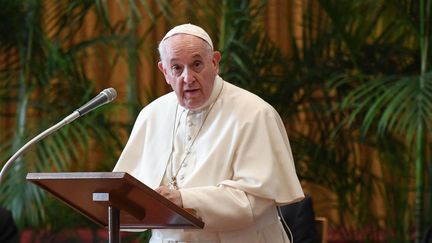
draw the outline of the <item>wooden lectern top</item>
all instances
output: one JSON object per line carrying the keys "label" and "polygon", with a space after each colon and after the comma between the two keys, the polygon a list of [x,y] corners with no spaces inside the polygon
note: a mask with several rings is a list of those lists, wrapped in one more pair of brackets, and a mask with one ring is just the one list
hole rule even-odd
{"label": "wooden lectern top", "polygon": [[176,205],[126,172],[72,172],[70,173],[28,173],[26,178],[40,187],[51,193],[56,197],[80,213],[89,218],[101,226],[108,227],[108,206],[112,205],[120,210],[120,229],[161,229],[165,228],[169,229],[184,228],[203,228],[205,223],[186,210]]}

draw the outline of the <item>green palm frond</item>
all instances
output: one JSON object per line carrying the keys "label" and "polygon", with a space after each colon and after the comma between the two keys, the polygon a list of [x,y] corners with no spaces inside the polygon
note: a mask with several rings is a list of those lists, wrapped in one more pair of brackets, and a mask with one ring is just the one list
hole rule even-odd
{"label": "green palm frond", "polygon": [[[415,133],[415,129],[420,123],[426,125],[428,130],[431,128],[432,95],[431,91],[432,87],[431,73],[425,75],[423,84],[421,84],[419,76],[408,77],[404,78],[396,77],[372,77],[368,79],[362,79],[363,81],[360,85],[352,90],[344,99],[342,106],[343,109],[350,109],[350,114],[346,118],[347,123],[351,125],[354,119],[362,119],[363,129],[365,135],[374,123],[378,132],[384,134],[387,132],[392,132],[405,136],[408,141],[412,141]],[[345,82],[348,83],[352,81],[353,77],[345,77]]]}

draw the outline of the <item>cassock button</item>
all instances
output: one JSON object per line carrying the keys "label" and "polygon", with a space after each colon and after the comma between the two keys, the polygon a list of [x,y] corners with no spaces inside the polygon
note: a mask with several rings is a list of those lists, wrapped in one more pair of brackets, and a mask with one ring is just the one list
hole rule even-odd
{"label": "cassock button", "polygon": [[185,163],[184,162],[183,167],[187,167],[187,163]]}
{"label": "cassock button", "polygon": [[184,179],[184,175],[180,175],[179,179],[182,180]]}
{"label": "cassock button", "polygon": [[189,122],[188,125],[190,127],[192,127],[194,124],[191,122]]}
{"label": "cassock button", "polygon": [[191,136],[187,136],[187,140],[190,141],[192,139]]}

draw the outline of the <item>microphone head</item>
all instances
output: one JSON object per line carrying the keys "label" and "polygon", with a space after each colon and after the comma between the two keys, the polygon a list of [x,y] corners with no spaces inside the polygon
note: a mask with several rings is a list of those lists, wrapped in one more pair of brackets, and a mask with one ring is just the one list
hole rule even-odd
{"label": "microphone head", "polygon": [[104,89],[101,93],[102,93],[106,96],[108,100],[107,99],[107,103],[112,101],[113,100],[117,97],[117,93],[115,89],[113,88],[108,88]]}

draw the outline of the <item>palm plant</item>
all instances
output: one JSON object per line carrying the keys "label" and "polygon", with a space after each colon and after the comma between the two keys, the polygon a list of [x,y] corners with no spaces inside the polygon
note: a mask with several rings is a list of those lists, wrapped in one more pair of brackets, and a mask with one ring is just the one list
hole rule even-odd
{"label": "palm plant", "polygon": [[[414,119],[413,113],[416,109],[427,115],[428,103],[423,103],[421,109],[406,100],[406,93],[400,93],[402,85],[395,89],[384,98],[383,92],[390,92],[389,85],[406,76],[412,76],[419,72],[420,56],[417,52],[419,47],[416,43],[416,22],[430,23],[430,16],[424,21],[419,21],[416,16],[422,17],[417,10],[420,5],[424,4],[423,11],[430,8],[430,3],[418,3],[412,0],[401,3],[394,1],[343,1],[319,0],[321,1],[304,1],[302,25],[289,27],[291,30],[297,28],[301,29],[301,36],[293,34],[293,55],[290,59],[286,86],[295,89],[286,95],[285,106],[280,106],[289,123],[308,124],[297,126],[290,126],[290,137],[301,177],[305,180],[330,190],[336,194],[339,217],[336,223],[344,232],[347,238],[354,237],[353,229],[365,227],[368,238],[363,240],[377,240],[381,237],[378,233],[383,230],[388,241],[409,241],[410,227],[413,218],[409,201],[410,181],[413,164],[409,163],[412,156],[405,140],[400,140],[405,136],[412,136],[417,129],[393,131],[375,119],[381,113],[391,127],[407,128],[409,121],[397,122],[403,112]],[[377,193],[385,206],[382,212],[371,210],[371,202],[375,200]],[[385,104],[389,104],[390,98],[406,102],[404,107],[393,104],[393,111],[384,112]],[[371,171],[371,167],[378,158],[381,174]],[[366,128],[377,128],[382,133],[374,133]],[[423,115],[423,125],[431,119]],[[284,89],[280,89],[282,102]],[[423,26],[428,34],[429,27]],[[416,99],[424,102],[425,97]],[[425,83],[423,92],[428,89]],[[421,234],[419,230],[417,240]],[[424,96],[428,97],[427,91]]]}
{"label": "palm plant", "polygon": [[[403,41],[399,47],[408,53],[412,53],[412,57],[408,59],[398,59],[402,61],[398,67],[404,68],[401,73],[389,74],[375,74],[364,76],[361,83],[351,89],[344,100],[343,107],[352,111],[347,120],[349,122],[361,115],[365,116],[361,123],[362,130],[366,133],[374,127],[379,135],[392,133],[404,139],[410,153],[415,161],[415,173],[416,211],[415,216],[416,242],[420,242],[423,230],[423,223],[425,219],[430,221],[430,213],[424,213],[425,177],[426,173],[425,164],[430,158],[427,151],[429,138],[431,134],[432,104],[432,78],[428,61],[432,54],[428,49],[432,39],[430,28],[430,24],[432,20],[431,9],[432,1],[422,0],[420,1],[389,1],[390,8],[398,13],[399,24],[405,28],[399,28],[398,41]],[[396,23],[383,22],[384,29],[393,28]],[[343,80],[353,79],[353,76],[346,76]],[[408,11],[403,11],[399,9],[407,9]]]}
{"label": "palm plant", "polygon": [[[307,1],[304,5],[304,12],[301,30],[299,41],[292,41],[294,53],[290,61],[290,74],[286,79],[299,83],[296,97],[297,110],[287,104],[286,109],[296,110],[289,119],[298,123],[307,125],[294,128],[291,137],[301,177],[309,182],[331,190],[336,196],[336,205],[324,202],[324,207],[334,207],[338,210],[337,227],[348,239],[353,239],[358,229],[367,230],[366,240],[379,240],[382,216],[404,218],[404,214],[393,214],[391,209],[385,215],[371,209],[371,203],[379,192],[385,193],[387,189],[385,180],[371,170],[374,158],[370,150],[382,158],[386,157],[389,164],[381,164],[387,168],[393,163],[404,157],[401,145],[396,138],[390,136],[383,142],[371,133],[368,137],[359,136],[358,123],[352,123],[352,127],[340,126],[347,113],[343,109],[333,109],[346,95],[346,89],[351,83],[337,90],[328,85],[332,80],[337,80],[346,73],[373,72],[384,71],[390,66],[373,59],[374,55],[384,55],[387,50],[376,43],[369,43],[370,39],[382,39],[384,43],[390,40],[385,35],[379,36],[372,35],[377,31],[377,20],[383,16],[381,3],[374,1],[339,1],[337,5],[332,1]],[[394,238],[401,239],[405,230],[397,230]],[[406,190],[402,183],[397,190]],[[394,152],[390,148],[399,148]],[[405,222],[405,219],[393,222]],[[393,229],[400,227],[396,224]],[[403,169],[400,173],[407,172]]]}
{"label": "palm plant", "polygon": [[[141,17],[145,12],[136,11],[140,6],[148,7],[147,2],[118,2],[113,6],[103,2],[83,0],[57,1],[30,0],[22,1],[2,1],[0,35],[0,80],[0,105],[3,111],[0,115],[2,127],[0,137],[3,142],[0,147],[0,160],[5,161],[26,142],[37,134],[59,121],[66,115],[72,112],[71,107],[79,107],[100,91],[96,86],[102,82],[91,78],[89,66],[99,68],[93,63],[106,62],[113,68],[123,57],[129,64],[130,69],[129,86],[136,85],[136,65],[140,59],[129,50],[129,56],[122,55],[125,45],[127,50],[138,48],[147,35],[132,35],[137,30],[133,27],[144,21]],[[138,94],[132,92],[136,88],[130,88],[125,106],[112,105],[96,110],[46,138],[39,145],[17,160],[0,188],[0,204],[12,210],[14,217],[20,227],[59,227],[63,225],[54,223],[58,218],[48,212],[53,203],[45,194],[34,186],[26,184],[25,174],[30,171],[62,171],[111,170],[122,146],[121,135],[130,125],[130,120],[122,120],[117,118],[123,107],[137,107]],[[85,38],[80,37],[82,29],[90,15],[97,16],[96,25],[92,36]],[[126,17],[115,22],[110,21],[110,7],[121,8],[126,11]],[[153,21],[161,15],[160,11],[155,13]],[[105,59],[98,61],[97,56]],[[136,112],[136,108],[131,111]]]}

